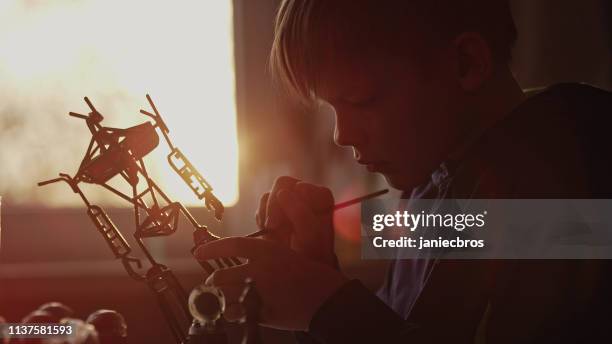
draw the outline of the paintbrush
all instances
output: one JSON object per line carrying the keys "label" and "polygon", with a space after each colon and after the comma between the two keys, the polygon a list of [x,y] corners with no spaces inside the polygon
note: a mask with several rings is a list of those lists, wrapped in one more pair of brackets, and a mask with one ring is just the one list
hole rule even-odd
{"label": "paintbrush", "polygon": [[[350,200],[335,204],[335,205],[327,209],[323,210],[323,212],[333,212],[355,204],[361,203],[362,201],[377,197],[381,195],[385,194],[390,190],[384,189],[375,192],[358,197]],[[257,237],[268,234],[273,230],[265,228],[247,235],[245,237]]]}

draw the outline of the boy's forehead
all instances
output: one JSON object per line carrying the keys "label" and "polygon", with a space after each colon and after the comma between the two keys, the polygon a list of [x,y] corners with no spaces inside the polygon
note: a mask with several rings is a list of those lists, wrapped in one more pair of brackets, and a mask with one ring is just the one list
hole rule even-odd
{"label": "boy's forehead", "polygon": [[328,100],[332,100],[353,93],[357,93],[375,87],[391,77],[395,73],[399,73],[398,62],[391,59],[371,56],[367,58],[364,56],[346,54],[326,59],[325,63],[321,65],[318,73],[316,85],[316,92],[319,97]]}

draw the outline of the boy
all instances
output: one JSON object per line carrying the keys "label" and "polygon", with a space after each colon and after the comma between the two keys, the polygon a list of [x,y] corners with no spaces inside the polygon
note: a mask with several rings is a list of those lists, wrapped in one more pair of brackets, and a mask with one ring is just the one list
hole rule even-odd
{"label": "boy", "polygon": [[[279,10],[270,63],[277,78],[296,96],[307,103],[326,102],[334,107],[336,118],[335,142],[353,148],[355,159],[372,172],[382,173],[390,185],[403,191],[406,198],[591,198],[612,196],[612,186],[602,177],[612,171],[608,162],[593,157],[606,146],[602,129],[609,125],[604,117],[587,114],[612,113],[609,94],[591,87],[571,84],[555,86],[528,99],[515,81],[508,65],[516,33],[507,1],[477,0],[416,0],[379,2],[364,0],[284,0]],[[474,342],[476,337],[492,342],[582,342],[607,335],[603,321],[609,303],[607,263],[592,261],[461,261],[393,260],[386,282],[376,297],[357,281],[350,281],[339,271],[333,250],[333,227],[330,215],[317,215],[334,204],[330,190],[282,176],[261,199],[256,222],[274,232],[264,240],[251,238],[225,238],[202,247],[197,253],[200,260],[234,255],[249,258],[248,264],[215,272],[207,281],[221,288],[229,299],[236,298],[244,279],[253,277],[263,300],[262,321],[265,325],[304,332],[297,335],[303,341],[332,343],[404,341],[408,343]]]}

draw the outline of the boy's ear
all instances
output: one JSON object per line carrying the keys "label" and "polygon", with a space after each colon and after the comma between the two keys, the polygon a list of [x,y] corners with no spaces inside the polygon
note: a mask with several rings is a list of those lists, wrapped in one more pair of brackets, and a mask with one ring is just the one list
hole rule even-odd
{"label": "boy's ear", "polygon": [[462,88],[466,91],[474,91],[480,88],[490,76],[492,71],[493,65],[491,50],[486,40],[479,33],[473,32],[464,32],[455,38],[452,43],[455,49],[456,53],[459,81]]}

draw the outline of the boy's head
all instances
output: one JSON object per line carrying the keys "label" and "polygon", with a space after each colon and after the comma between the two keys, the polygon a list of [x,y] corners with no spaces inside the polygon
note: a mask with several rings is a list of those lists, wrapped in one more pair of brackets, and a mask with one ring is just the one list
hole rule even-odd
{"label": "boy's head", "polygon": [[334,107],[336,114],[335,140],[338,144],[352,146],[359,162],[368,165],[369,170],[383,173],[392,186],[407,190],[424,181],[436,166],[450,154],[470,125],[470,114],[491,77],[499,70],[506,69],[516,32],[506,0],[415,0],[393,1],[355,0],[284,0],[278,12],[275,37],[271,54],[271,67],[276,77],[291,93],[308,102],[325,101]]}

